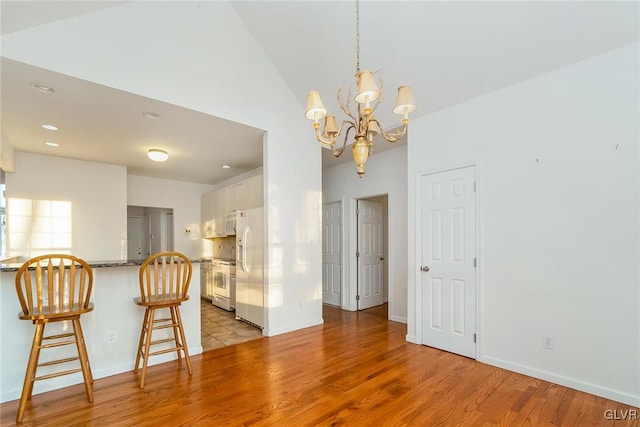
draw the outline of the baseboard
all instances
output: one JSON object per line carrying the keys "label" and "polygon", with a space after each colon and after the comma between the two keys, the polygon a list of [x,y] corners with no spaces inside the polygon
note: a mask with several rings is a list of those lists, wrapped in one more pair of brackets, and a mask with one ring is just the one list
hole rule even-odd
{"label": "baseboard", "polygon": [[478,356],[477,361],[543,380],[598,396],[640,408],[640,396],[635,396],[631,394],[622,392],[571,378],[511,362],[506,361],[488,356]]}
{"label": "baseboard", "polygon": [[389,315],[388,320],[405,324],[407,324],[407,319],[406,317],[396,316],[390,316]]}
{"label": "baseboard", "polygon": [[286,333],[295,331],[301,329],[314,326],[318,326],[324,324],[324,319],[320,318],[313,321],[306,322],[293,325],[288,325],[284,328],[274,329],[267,328],[263,329],[263,335],[270,337]]}
{"label": "baseboard", "polygon": [[409,342],[415,344],[421,344],[418,340],[416,336],[407,334],[405,339]]}

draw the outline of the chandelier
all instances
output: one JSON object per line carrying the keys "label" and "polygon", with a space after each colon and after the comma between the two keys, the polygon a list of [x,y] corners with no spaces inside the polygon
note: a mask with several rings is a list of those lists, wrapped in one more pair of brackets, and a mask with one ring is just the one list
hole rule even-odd
{"label": "chandelier", "polygon": [[[306,118],[312,120],[318,142],[331,149],[333,156],[340,157],[345,149],[349,134],[352,130],[355,132],[352,152],[358,176],[362,177],[365,173],[364,168],[367,158],[373,154],[373,138],[379,134],[389,142],[394,143],[400,140],[406,133],[409,120],[407,115],[417,109],[409,86],[399,86],[396,103],[392,111],[396,114],[402,115],[402,127],[393,132],[387,132],[373,115],[380,101],[382,90],[376,85],[373,71],[360,71],[360,37],[359,0],[356,0],[356,76],[357,92],[354,100],[357,106],[357,116],[351,112],[351,88],[343,99],[342,88],[338,90],[337,97],[340,108],[347,117],[338,128],[335,115],[328,115],[322,102],[318,91],[310,91],[307,96]],[[336,143],[344,129],[345,133],[341,147],[337,148]],[[320,121],[324,117],[324,129],[320,132]],[[384,85],[379,79],[380,87]]]}

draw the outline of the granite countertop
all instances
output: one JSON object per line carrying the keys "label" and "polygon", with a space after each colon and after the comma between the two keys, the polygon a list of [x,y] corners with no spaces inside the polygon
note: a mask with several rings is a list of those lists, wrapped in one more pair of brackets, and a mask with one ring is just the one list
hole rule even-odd
{"label": "granite countertop", "polygon": [[[99,261],[91,261],[87,260],[87,263],[93,268],[127,267],[132,266],[138,266],[142,265],[145,259],[135,259],[131,260],[121,260]],[[0,272],[16,272],[24,263],[10,263],[8,264],[0,264]],[[210,258],[197,258],[189,260],[193,263],[211,262]]]}

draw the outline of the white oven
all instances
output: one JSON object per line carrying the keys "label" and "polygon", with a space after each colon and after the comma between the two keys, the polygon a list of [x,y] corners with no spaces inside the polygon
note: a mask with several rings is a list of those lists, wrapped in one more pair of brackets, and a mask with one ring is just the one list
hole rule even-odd
{"label": "white oven", "polygon": [[215,305],[228,311],[232,311],[235,307],[235,260],[230,260],[214,259],[212,262],[212,278],[213,288],[212,303]]}

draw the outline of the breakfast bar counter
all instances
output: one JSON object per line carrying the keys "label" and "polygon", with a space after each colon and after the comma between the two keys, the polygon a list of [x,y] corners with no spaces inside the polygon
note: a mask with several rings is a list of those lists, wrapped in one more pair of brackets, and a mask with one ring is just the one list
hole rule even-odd
{"label": "breakfast bar counter", "polygon": [[[133,370],[144,309],[134,304],[133,299],[139,295],[138,271],[144,260],[88,261],[94,272],[93,289],[91,300],[95,306],[93,311],[82,316],[81,321],[93,375],[97,379]],[[22,264],[0,264],[0,343],[0,368],[1,402],[17,399],[20,395],[34,333],[34,327],[31,322],[17,319],[20,308],[15,287],[15,273]],[[192,276],[189,290],[190,300],[182,304],[181,311],[190,355],[200,354],[202,350],[200,334],[200,263],[206,260],[192,259]],[[82,374],[77,374],[36,382],[33,394],[82,383]],[[172,352],[149,359],[150,365],[166,362],[176,358],[176,353]],[[69,328],[67,322],[47,327],[46,334],[50,335]],[[47,352],[68,352],[64,347],[42,351],[43,360],[48,360]],[[46,373],[45,367],[39,373]]]}

